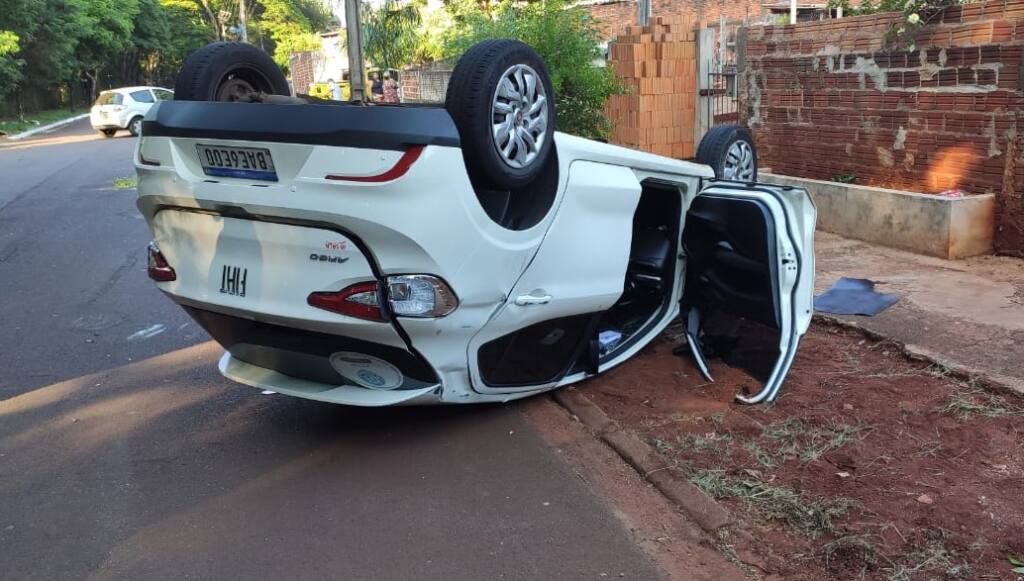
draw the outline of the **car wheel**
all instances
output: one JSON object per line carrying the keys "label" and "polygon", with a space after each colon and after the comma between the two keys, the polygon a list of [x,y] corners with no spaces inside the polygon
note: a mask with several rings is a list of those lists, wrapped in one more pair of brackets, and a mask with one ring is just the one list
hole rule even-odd
{"label": "car wheel", "polygon": [[545,64],[532,48],[522,42],[511,40],[490,40],[478,43],[465,52],[455,66],[446,94],[446,107],[459,132],[463,154],[470,174],[497,189],[512,189],[524,187],[537,177],[552,152],[555,117],[554,94]]}
{"label": "car wheel", "polygon": [[218,42],[209,44],[190,55],[186,60],[178,76],[174,92],[174,100],[199,101],[251,101],[253,95],[260,93],[283,95],[290,95],[290,90],[285,76],[269,55],[255,46],[239,42]]}
{"label": "car wheel", "polygon": [[747,128],[736,125],[723,125],[711,128],[702,139],[697,150],[696,161],[711,166],[717,179],[749,182],[756,181],[758,168],[756,151],[751,133]]}
{"label": "car wheel", "polygon": [[143,118],[144,117],[138,116],[133,118],[132,118],[128,125],[128,130],[132,136],[138,136],[141,134]]}
{"label": "car wheel", "polygon": [[116,134],[117,129],[104,129],[99,132],[106,138],[113,138]]}

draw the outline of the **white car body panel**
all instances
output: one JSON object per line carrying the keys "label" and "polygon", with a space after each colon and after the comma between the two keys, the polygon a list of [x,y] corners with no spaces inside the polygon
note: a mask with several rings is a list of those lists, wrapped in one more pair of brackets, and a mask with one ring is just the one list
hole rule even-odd
{"label": "white car body panel", "polygon": [[[178,280],[162,283],[160,288],[183,304],[196,305],[220,313],[246,313],[254,303],[260,306],[258,313],[248,313],[252,317],[275,324],[290,325],[298,321],[306,328],[326,333],[351,334],[379,343],[404,348],[405,344],[392,327],[356,318],[339,319],[337,315],[308,305],[306,299],[310,292],[340,288],[373,278],[373,271],[354,243],[342,235],[326,230],[225,217],[205,213],[165,210],[154,215],[154,239],[170,263],[176,265]],[[224,266],[247,265],[240,295],[224,291]],[[311,254],[343,260],[343,268],[331,268],[339,263],[308,260]]]}
{"label": "white car body panel", "polygon": [[[544,320],[607,310],[621,297],[630,248],[621,242],[630,238],[632,222],[621,218],[632,216],[639,200],[641,188],[630,168],[585,161],[574,161],[569,168],[569,182],[554,220],[539,251],[511,292],[509,299],[490,321],[469,342],[468,358],[476,391],[487,393],[517,392],[525,388],[490,388],[482,378],[475,354],[483,344],[505,334]],[[533,391],[557,386],[556,382],[531,387]]]}
{"label": "white car body panel", "polygon": [[[280,142],[143,135],[136,151],[140,211],[152,228],[154,237],[179,279],[155,284],[183,307],[326,336],[348,336],[409,352],[426,362],[438,378],[435,384],[387,392],[345,382],[325,383],[292,376],[225,354],[218,366],[223,375],[246,385],[321,401],[361,406],[509,401],[587,378],[588,373],[575,373],[545,384],[514,388],[489,388],[481,379],[475,350],[487,341],[547,318],[606,310],[620,298],[630,253],[629,239],[642,181],[650,179],[678,187],[683,206],[681,221],[704,180],[714,178],[710,167],[555,133],[559,170],[553,206],[539,222],[521,231],[501,227],[482,209],[459,148],[429,144],[401,178],[380,182],[337,181],[326,176],[376,176],[394,166],[403,155],[399,150]],[[419,272],[443,279],[458,296],[458,308],[443,318],[401,318],[390,324],[353,318],[309,306],[304,299],[310,292],[337,290],[353,282]],[[277,171],[278,182],[233,178],[212,178],[202,172],[196,144],[269,149]],[[675,318],[684,283],[679,275],[669,289],[670,302],[638,340],[599,365],[602,371],[618,365],[639,351]],[[216,291],[224,264],[249,267],[254,286],[241,297]],[[776,218],[813,230],[813,207],[808,215],[798,193],[786,194],[794,200],[780,205]],[[793,328],[800,334],[808,327],[810,294],[793,300],[800,314]],[[348,259],[341,265],[308,259],[317,247]],[[551,296],[544,304],[516,304],[516,298]],[[813,275],[813,263],[794,284],[803,290]],[[328,242],[344,242],[349,253],[329,251]],[[810,233],[793,249],[810,249]],[[686,261],[679,254],[676,273],[681,273]]]}

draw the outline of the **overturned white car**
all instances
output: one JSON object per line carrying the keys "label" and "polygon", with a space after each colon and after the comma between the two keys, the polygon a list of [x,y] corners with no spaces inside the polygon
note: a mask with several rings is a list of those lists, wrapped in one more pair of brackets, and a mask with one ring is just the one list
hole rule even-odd
{"label": "overturned white car", "polygon": [[[303,398],[361,406],[507,401],[577,382],[612,368],[636,354],[678,315],[684,316],[691,352],[705,375],[712,355],[743,365],[765,382],[759,392],[737,397],[748,403],[771,400],[777,394],[812,315],[814,209],[805,191],[744,181],[717,180],[711,166],[674,160],[555,132],[554,100],[544,64],[528,46],[514,41],[489,41],[472,48],[456,65],[445,107],[370,106],[284,97],[288,88],[268,57],[247,44],[223,43],[208,46],[186,63],[173,100],[160,103],[146,116],[137,153],[139,208],[153,230],[148,274],[226,349],[219,370],[234,381]],[[713,130],[701,145],[698,157],[729,177],[752,178],[757,169],[748,132],[732,127]]]}

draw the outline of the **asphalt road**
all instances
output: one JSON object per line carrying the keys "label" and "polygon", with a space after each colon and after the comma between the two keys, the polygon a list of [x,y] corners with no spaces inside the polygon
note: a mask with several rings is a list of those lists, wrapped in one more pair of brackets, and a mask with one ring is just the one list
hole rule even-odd
{"label": "asphalt road", "polygon": [[113,179],[132,175],[133,138],[102,139],[81,122],[52,134],[0,148],[0,579],[21,579],[657,579],[664,576],[635,545],[610,509],[549,449],[514,405],[374,410],[347,408],[271,395],[221,379],[214,366],[220,349],[149,283],[144,271],[148,229],[134,208],[135,191],[114,189]]}

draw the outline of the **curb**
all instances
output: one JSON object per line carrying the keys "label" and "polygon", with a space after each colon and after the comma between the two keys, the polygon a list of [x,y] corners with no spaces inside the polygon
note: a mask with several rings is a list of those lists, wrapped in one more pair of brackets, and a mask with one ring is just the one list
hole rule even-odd
{"label": "curb", "polygon": [[729,513],[707,494],[692,484],[671,466],[666,464],[649,445],[633,434],[624,430],[598,406],[574,388],[566,388],[553,392],[553,399],[572,414],[597,437],[611,448],[665,496],[673,502],[703,530],[712,534],[732,521]]}
{"label": "curb", "polygon": [[79,115],[67,118],[60,121],[26,131],[17,134],[5,136],[5,139],[12,141],[18,141],[39,133],[58,128],[88,117],[90,113],[85,113]]}
{"label": "curb", "polygon": [[988,390],[1019,396],[1024,395],[1024,380],[971,367],[949,361],[940,354],[919,346],[905,343],[867,328],[854,321],[845,320],[836,316],[816,312],[813,316],[814,320],[824,324],[856,331],[873,340],[880,341],[887,341],[895,345],[905,357],[911,360],[937,365],[947,371],[949,376],[965,382],[973,382]]}

